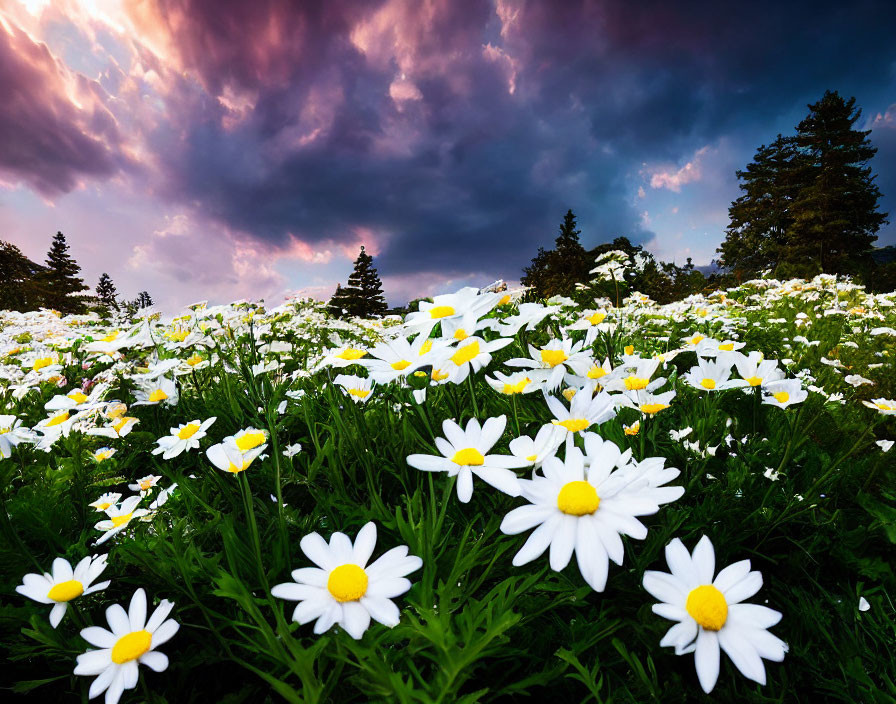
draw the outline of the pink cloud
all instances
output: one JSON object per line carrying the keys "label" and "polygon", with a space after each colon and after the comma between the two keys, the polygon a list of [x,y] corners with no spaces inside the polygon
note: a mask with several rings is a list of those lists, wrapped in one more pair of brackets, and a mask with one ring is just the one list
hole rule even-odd
{"label": "pink cloud", "polygon": [[683,166],[677,169],[673,167],[649,167],[647,170],[650,176],[649,184],[654,189],[667,189],[677,193],[681,191],[681,187],[686,184],[700,181],[703,175],[703,160],[710,151],[710,146],[706,145],[697,150],[692,158]]}

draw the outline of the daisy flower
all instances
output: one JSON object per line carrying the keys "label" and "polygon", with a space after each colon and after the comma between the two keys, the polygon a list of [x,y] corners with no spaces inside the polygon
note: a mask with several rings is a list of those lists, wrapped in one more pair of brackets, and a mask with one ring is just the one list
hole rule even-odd
{"label": "daisy flower", "polygon": [[322,361],[320,362],[319,367],[331,366],[338,368],[343,368],[358,363],[361,359],[367,355],[367,350],[357,345],[347,344],[327,351]]}
{"label": "daisy flower", "polygon": [[506,415],[487,419],[480,427],[478,419],[470,419],[464,430],[451,419],[444,420],[442,427],[445,438],[437,437],[435,443],[442,457],[415,453],[406,458],[410,466],[423,471],[447,472],[449,477],[458,476],[457,493],[459,501],[466,503],[470,501],[473,491],[473,474],[509,496],[518,496],[520,492],[519,480],[516,474],[509,470],[526,466],[529,462],[509,455],[487,454],[503,434],[506,424]]}
{"label": "daisy flower", "polygon": [[803,389],[799,379],[785,379],[768,383],[763,390],[765,394],[763,398],[763,403],[784,408],[803,401],[808,397],[808,392]]}
{"label": "daisy flower", "polygon": [[683,375],[683,379],[691,386],[701,391],[718,391],[743,386],[747,383],[741,379],[731,379],[731,364],[724,361],[712,361],[698,356],[698,364],[690,369],[687,373]]}
{"label": "daisy flower", "polygon": [[528,436],[521,436],[510,441],[509,448],[511,454],[535,468],[539,468],[546,459],[555,455],[557,450],[564,443],[564,437],[569,434],[552,424],[541,426],[534,439]]}
{"label": "daisy flower", "polygon": [[532,380],[526,372],[516,372],[509,375],[496,371],[494,374],[494,378],[486,376],[485,381],[496,391],[504,395],[512,395],[530,393],[539,389],[541,385]]}
{"label": "daisy flower", "polygon": [[94,526],[98,530],[105,532],[96,542],[96,545],[100,545],[126,528],[133,519],[142,517],[148,514],[148,510],[137,507],[142,497],[138,495],[125,499],[120,506],[111,506],[104,511],[109,518],[99,522]]}
{"label": "daisy flower", "polygon": [[880,398],[876,398],[870,402],[862,400],[862,404],[879,412],[884,415],[892,415],[896,414],[896,400]]}
{"label": "daisy flower", "polygon": [[134,391],[137,400],[132,405],[153,405],[162,404],[173,406],[177,404],[178,400],[178,393],[176,385],[174,381],[166,377],[158,377],[144,382]]}
{"label": "daisy flower", "polygon": [[458,384],[463,382],[471,372],[477,372],[490,364],[492,358],[491,353],[503,348],[514,341],[510,338],[499,338],[491,341],[487,341],[479,337],[467,337],[455,348],[443,352],[443,357],[438,366],[443,373],[448,373],[451,381]]}
{"label": "daisy flower", "polygon": [[721,356],[727,353],[738,351],[744,347],[745,343],[735,341],[731,340],[717,341],[710,338],[705,338],[698,342],[695,348],[697,355],[703,357],[710,357]]}
{"label": "daisy flower", "polygon": [[405,319],[405,326],[414,330],[420,330],[423,337],[427,337],[435,325],[445,320],[461,318],[468,316],[478,320],[496,306],[501,299],[500,295],[493,293],[480,293],[476,287],[466,287],[454,293],[435,296],[432,302],[424,301],[419,302],[418,312],[409,313]]}
{"label": "daisy flower", "polygon": [[223,442],[233,444],[242,453],[246,453],[260,448],[262,450],[267,447],[266,443],[269,435],[268,430],[258,429],[251,426],[236,433],[235,435],[226,437]]}
{"label": "daisy flower", "polygon": [[13,415],[0,415],[0,458],[5,459],[10,457],[12,452],[12,448],[24,441],[32,441],[34,436],[28,428],[22,426],[22,421]]}
{"label": "daisy flower", "polygon": [[609,391],[639,391],[644,390],[651,392],[663,385],[667,379],[661,377],[651,380],[661,361],[658,357],[644,358],[626,355],[622,364],[614,370],[611,378],[601,383]]}
{"label": "daisy flower", "polygon": [[654,597],[662,602],[651,607],[655,614],[679,622],[672,626],[660,642],[660,646],[673,646],[677,655],[694,652],[696,669],[701,686],[706,693],[711,692],[718,678],[720,666],[720,648],[725,651],[739,671],[747,678],[765,685],[766,675],[762,659],[781,662],[787,650],[787,644],[766,630],[780,621],[781,613],[761,605],[740,603],[756,594],[762,585],[762,574],[752,570],[749,560],[739,561],[721,570],[715,577],[715,554],[710,538],[703,536],[691,555],[677,537],[667,545],[665,551],[671,574],[657,571],[645,571],[643,586]]}
{"label": "daisy flower", "polygon": [[106,568],[106,555],[84,557],[73,569],[66,559],[58,557],[52,562],[52,573],[37,574],[33,573],[24,575],[21,585],[16,587],[17,592],[31,599],[44,604],[53,604],[49,619],[52,627],[56,628],[64,616],[69,602],[81,596],[102,590],[109,586],[110,581],[92,584]]}
{"label": "daisy flower", "polygon": [[617,405],[629,407],[636,409],[646,416],[652,416],[670,407],[671,400],[676,396],[676,392],[671,390],[666,392],[657,394],[651,393],[645,390],[634,390],[632,391],[625,391],[614,397]]}
{"label": "daisy flower", "polygon": [[356,403],[364,403],[370,398],[374,382],[370,379],[357,376],[340,374],[334,379],[334,383],[342,388],[345,393]]}
{"label": "daisy flower", "polygon": [[104,512],[108,509],[116,504],[120,500],[122,495],[120,493],[112,492],[108,492],[103,494],[95,501],[89,504],[88,505],[99,512]]}
{"label": "daisy flower", "polygon": [[528,330],[534,330],[543,319],[562,310],[562,305],[547,306],[537,303],[523,303],[519,305],[517,314],[506,318],[499,322],[495,329],[504,337],[513,337],[524,327]]}
{"label": "daisy flower", "polygon": [[[642,468],[638,463],[615,467],[622,454],[598,451],[587,468],[582,450],[568,443],[565,460],[554,457],[547,458],[542,466],[543,477],[536,474],[531,480],[520,480],[522,495],[531,503],[508,512],[501,524],[502,533],[514,535],[536,528],[513,559],[513,566],[521,566],[537,558],[550,548],[549,564],[552,570],[563,571],[575,553],[579,570],[586,582],[596,591],[603,591],[608,577],[609,559],[621,565],[624,555],[621,534],[640,540],[647,536],[647,528],[635,517],[656,514],[661,504],[676,500],[684,493],[684,488],[660,486],[678,476],[678,469],[662,468],[663,458],[652,458],[653,462]],[[601,451],[602,445],[596,435],[592,445]]]}
{"label": "daisy flower", "polygon": [[750,387],[763,386],[770,382],[779,380],[784,378],[784,372],[778,368],[777,360],[765,360],[761,352],[754,351],[746,355],[740,354],[734,358],[734,363],[739,375]]}
{"label": "daisy flower", "polygon": [[81,638],[100,649],[89,650],[78,656],[74,675],[97,676],[89,688],[89,698],[94,698],[105,692],[105,704],[116,704],[124,690],[136,688],[139,676],[139,665],[143,664],[156,672],[162,672],[168,667],[169,661],[166,655],[155,650],[175,635],[180,627],[174,619],[166,619],[175,604],[163,599],[147,621],[147,603],[145,591],[140,587],[132,596],[127,613],[121,605],[115,604],[106,609],[106,617],[110,630],[93,625],[80,631]]}
{"label": "daisy flower", "polygon": [[96,384],[88,395],[79,389],[72,390],[68,394],[55,396],[45,404],[44,408],[49,411],[52,410],[79,410],[96,406],[100,402],[100,398],[108,388],[108,384]]}
{"label": "daisy flower", "polygon": [[545,396],[546,401],[549,408],[556,418],[550,424],[566,430],[566,434],[583,433],[594,424],[601,424],[616,416],[615,405],[612,397],[604,391],[594,395],[594,386],[590,384],[576,390],[568,410],[559,399],[553,396]]}
{"label": "daisy flower", "polygon": [[347,535],[337,532],[332,535],[328,544],[317,532],[304,536],[299,545],[305,555],[317,566],[297,569],[290,573],[295,581],[275,585],[270,592],[275,597],[298,602],[291,619],[303,625],[315,620],[314,633],[320,635],[338,623],[353,639],[360,639],[369,626],[371,618],[391,628],[399,623],[399,608],[390,600],[410,590],[411,582],[404,577],[422,566],[421,558],[409,555],[407,546],[394,547],[368,566],[375,548],[377,533],[375,523],[369,522],[360,529],[353,544]]}
{"label": "daisy flower", "polygon": [[93,460],[99,463],[104,462],[112,457],[117,451],[116,449],[108,447],[101,447],[92,453]]}
{"label": "daisy flower", "polygon": [[176,457],[185,451],[199,448],[199,441],[207,435],[206,430],[216,421],[216,417],[211,417],[203,421],[197,419],[170,429],[170,435],[162,437],[156,441],[158,447],[151,451],[153,455],[162,454],[162,459],[167,460]]}
{"label": "daisy flower", "polygon": [[206,451],[206,455],[210,462],[218,469],[236,474],[247,469],[254,460],[258,458],[267,446],[266,444],[242,452],[233,440],[229,440],[209,447]]}
{"label": "daisy flower", "polygon": [[129,484],[128,488],[133,491],[139,491],[141,497],[146,495],[162,478],[160,475],[147,475],[133,484]]}
{"label": "daisy flower", "polygon": [[[421,333],[416,337],[412,343],[400,335],[390,340],[385,340],[369,350],[370,358],[360,361],[368,370],[370,378],[378,384],[384,384],[409,375],[419,368],[430,363],[427,359],[428,354],[436,344]],[[440,342],[443,347],[448,343]]]}
{"label": "daisy flower", "polygon": [[514,358],[507,361],[506,366],[530,369],[532,378],[543,381],[547,390],[553,390],[559,387],[567,376],[572,377],[585,375],[593,363],[587,351],[583,349],[584,341],[574,342],[569,338],[553,340],[539,350],[528,344],[530,358]]}

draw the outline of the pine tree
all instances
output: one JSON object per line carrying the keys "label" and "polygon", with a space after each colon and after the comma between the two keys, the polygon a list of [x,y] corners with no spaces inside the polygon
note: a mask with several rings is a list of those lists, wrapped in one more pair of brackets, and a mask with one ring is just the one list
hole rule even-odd
{"label": "pine tree", "polygon": [[46,261],[46,270],[42,273],[40,282],[44,288],[44,305],[55,309],[64,314],[82,312],[85,308],[83,298],[75,295],[89,289],[78,275],[81,269],[79,265],[69,253],[69,247],[62,232],[57,232],[53,239]]}
{"label": "pine tree", "polygon": [[546,250],[539,248],[538,253],[529,266],[525,268],[521,283],[533,288],[533,293],[538,297],[548,297],[556,295],[570,296],[575,292],[575,283],[587,281],[591,263],[586,251],[579,241],[580,230],[577,229],[576,218],[572,211],[568,210],[560,227],[560,231],[553,250]]}
{"label": "pine tree", "polygon": [[793,224],[792,204],[800,190],[800,177],[803,173],[798,150],[792,137],[786,138],[779,134],[773,144],[760,146],[751,162],[744,170],[736,172],[743,195],[733,202],[729,210],[730,223],[726,231],[726,238],[718,250],[721,254],[719,264],[742,276],[748,277],[763,270],[774,270],[785,253],[788,235]]}
{"label": "pine tree", "polygon": [[819,102],[809,105],[810,113],[798,126],[795,143],[801,157],[801,179],[804,184],[792,205],[793,220],[785,260],[791,266],[798,267],[810,257],[817,270],[826,273],[855,273],[860,266],[869,262],[870,249],[882,224],[886,222],[887,214],[878,212],[877,207],[881,195],[868,164],[877,151],[867,138],[871,131],[854,130],[854,124],[861,118],[861,109],[855,108],[855,98],[844,99],[836,92],[827,91]]}
{"label": "pine tree", "polygon": [[148,308],[152,306],[154,302],[151,296],[146,290],[139,292],[136,300],[137,306],[141,309]]}
{"label": "pine tree", "polygon": [[118,309],[117,293],[116,288],[110,276],[106,272],[102,273],[96,288],[96,294],[97,298],[107,313]]}
{"label": "pine tree", "polygon": [[354,263],[354,269],[348,280],[347,287],[338,286],[336,292],[330,302],[331,311],[336,315],[342,315],[341,310],[347,311],[346,315],[360,317],[379,317],[385,314],[388,308],[383,294],[381,281],[376,270],[372,265],[372,258],[362,245],[359,255]]}
{"label": "pine tree", "polygon": [[37,309],[41,305],[42,290],[36,280],[43,267],[27,258],[17,246],[4,241],[0,241],[0,305],[0,310],[6,309],[24,312]]}

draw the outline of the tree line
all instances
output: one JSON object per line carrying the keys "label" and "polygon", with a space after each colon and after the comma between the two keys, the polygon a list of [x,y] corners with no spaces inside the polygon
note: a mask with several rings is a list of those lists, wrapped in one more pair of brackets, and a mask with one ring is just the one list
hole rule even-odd
{"label": "tree line", "polygon": [[102,273],[95,290],[95,295],[84,294],[89,288],[80,275],[81,268],[70,252],[70,248],[62,232],[57,232],[53,238],[44,264],[39,264],[29,259],[14,244],[0,240],[0,310],[4,309],[25,312],[46,308],[56,310],[62,314],[81,314],[94,311],[106,316],[118,312],[133,314],[138,310],[153,305],[153,299],[147,291],[141,291],[135,299],[129,300],[120,297],[110,276],[106,273]]}
{"label": "tree line", "polygon": [[747,168],[736,172],[742,194],[730,205],[728,226],[713,271],[706,276],[694,267],[689,257],[684,266],[659,261],[623,236],[589,250],[580,243],[575,214],[568,210],[552,249],[539,248],[520,281],[531,288],[530,297],[542,298],[558,295],[587,299],[594,291],[588,286],[596,260],[613,250],[625,253],[634,264],[620,283],[665,304],[700,291],[733,285],[766,274],[779,278],[812,277],[820,273],[851,275],[874,291],[896,290],[896,247],[873,248],[879,228],[887,222],[887,214],[877,210],[881,195],[869,163],[877,151],[868,138],[870,131],[854,128],[861,115],[854,98],[845,99],[836,92],[827,91],[819,102],[808,105],[809,115],[797,125],[795,135],[779,136],[771,145],[762,145]]}

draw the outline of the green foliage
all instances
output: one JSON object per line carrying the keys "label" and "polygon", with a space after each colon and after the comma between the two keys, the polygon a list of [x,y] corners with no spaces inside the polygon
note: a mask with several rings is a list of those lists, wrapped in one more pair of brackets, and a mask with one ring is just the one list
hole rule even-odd
{"label": "green foliage", "polygon": [[343,287],[339,284],[328,306],[331,313],[337,316],[347,316],[371,318],[380,317],[385,314],[388,308],[383,293],[382,284],[377,271],[372,264],[372,258],[362,245],[359,255],[354,263],[354,269],[348,280],[347,286]]}
{"label": "green foliage", "polygon": [[39,306],[42,299],[43,291],[37,280],[37,276],[44,268],[29,259],[13,244],[0,240],[0,280],[2,284],[0,288],[0,309],[23,311],[33,310]]}

